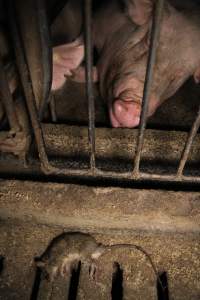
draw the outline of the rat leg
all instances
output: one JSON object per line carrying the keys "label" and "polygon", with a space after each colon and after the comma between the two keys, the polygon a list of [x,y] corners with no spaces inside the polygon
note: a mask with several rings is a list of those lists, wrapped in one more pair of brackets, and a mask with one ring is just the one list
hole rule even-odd
{"label": "rat leg", "polygon": [[[56,266],[54,266],[50,268],[47,268],[46,272],[47,274],[47,279],[51,282],[53,282],[58,275],[59,271],[58,273],[58,267]],[[51,270],[48,271],[48,270],[49,269]]]}
{"label": "rat leg", "polygon": [[97,270],[97,266],[95,262],[93,260],[92,262],[89,266],[89,276],[91,280],[96,280]]}
{"label": "rat leg", "polygon": [[29,147],[29,137],[25,135],[23,131],[17,132],[15,133],[11,131],[7,133],[3,132],[0,135],[0,152],[12,153],[22,159],[25,160],[26,154]]}
{"label": "rat leg", "polygon": [[65,260],[61,265],[59,269],[59,274],[63,277],[68,277],[70,275],[71,271],[71,261],[67,260],[67,261]]}
{"label": "rat leg", "polygon": [[72,271],[73,270],[77,271],[79,264],[79,259],[77,258],[65,258],[62,263],[59,269],[60,275],[63,277],[67,277],[71,275]]}

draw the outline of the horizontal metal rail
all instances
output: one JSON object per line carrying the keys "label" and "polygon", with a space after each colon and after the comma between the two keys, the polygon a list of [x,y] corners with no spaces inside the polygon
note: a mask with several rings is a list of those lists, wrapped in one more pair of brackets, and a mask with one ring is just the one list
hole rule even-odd
{"label": "horizontal metal rail", "polygon": [[200,183],[200,176],[186,176],[178,177],[175,175],[168,175],[152,174],[144,172],[140,172],[140,176],[136,175],[135,176],[130,172],[122,172],[122,173],[111,171],[104,171],[96,168],[95,171],[91,171],[91,169],[81,170],[82,169],[77,170],[69,169],[59,170],[59,171],[55,173],[50,173],[53,175],[64,175],[90,177],[98,177],[106,179],[118,179],[123,180],[123,179],[135,181],[142,181],[146,180],[151,181],[172,182],[179,182],[196,183]]}
{"label": "horizontal metal rail", "polygon": [[[200,176],[184,175],[178,178],[176,174],[173,175],[169,174],[159,174],[147,172],[140,172],[140,176],[136,176],[134,177],[131,171],[127,172],[107,171],[96,168],[92,172],[90,168],[74,169],[70,167],[60,168],[60,163],[54,162],[55,167],[53,171],[53,169],[47,174],[41,170],[38,160],[33,160],[29,159],[29,166],[25,166],[21,163],[16,161],[16,159],[12,161],[10,159],[6,160],[4,155],[3,161],[0,160],[0,172],[1,176],[12,174],[12,178],[15,175],[20,177],[23,176],[31,176],[32,179],[35,176],[39,176],[46,175],[54,177],[71,177],[80,179],[80,178],[88,180],[93,179],[115,180],[119,180],[122,182],[132,182],[133,184],[136,182],[158,182],[167,183],[165,182],[174,183],[200,184]],[[61,163],[66,166],[66,161]]]}

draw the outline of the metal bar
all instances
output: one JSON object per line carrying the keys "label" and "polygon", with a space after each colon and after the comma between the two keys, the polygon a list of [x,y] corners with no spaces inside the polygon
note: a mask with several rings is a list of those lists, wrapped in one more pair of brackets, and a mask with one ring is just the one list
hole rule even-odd
{"label": "metal bar", "polygon": [[[93,172],[89,169],[74,169],[67,167],[64,169],[59,169],[59,165],[55,162],[55,168],[50,170],[47,175],[56,176],[67,176],[80,179],[80,178],[88,180],[91,179],[116,180],[132,182],[133,184],[137,182],[142,182],[146,181],[159,182],[168,183],[166,182],[176,183],[200,184],[200,176],[183,176],[178,178],[176,175],[171,175],[153,174],[146,172],[140,172],[139,176],[133,176],[132,172],[121,172],[121,173],[114,171],[106,171],[97,169]],[[30,166],[25,166],[15,159],[14,158],[11,162],[10,157],[6,161],[5,155],[0,162],[0,175],[7,178],[10,173],[13,178],[13,175],[21,177],[22,176],[31,176],[31,178],[36,178],[42,175],[40,167],[37,160],[30,159]],[[66,167],[66,161],[65,164]]]}
{"label": "metal bar", "polygon": [[59,0],[61,1],[54,0],[53,3],[51,3],[49,12],[48,13],[49,17],[50,15],[49,22],[51,26],[55,20],[65,6],[67,4],[68,0]]}
{"label": "metal bar", "polygon": [[41,45],[42,55],[43,78],[44,79],[43,92],[41,103],[39,110],[39,117],[42,121],[45,110],[47,107],[48,102],[50,94],[52,81],[52,46],[51,47],[49,28],[46,9],[44,0],[37,0],[36,4],[37,8],[37,16],[40,34]]}
{"label": "metal bar", "polygon": [[88,101],[89,124],[88,129],[88,136],[90,151],[90,166],[91,170],[95,170],[95,105],[94,101],[93,80],[92,70],[93,68],[93,57],[92,36],[92,0],[85,0],[85,43],[86,65],[86,89]]}
{"label": "metal bar", "polygon": [[137,141],[137,147],[134,162],[134,169],[133,174],[138,176],[139,172],[140,166],[141,153],[143,145],[145,128],[146,128],[146,123],[148,108],[148,104],[150,93],[151,86],[153,81],[153,75],[156,57],[157,48],[159,41],[160,30],[162,18],[162,14],[164,6],[164,0],[158,0],[155,8],[155,12],[152,25],[151,39],[150,44],[150,48],[148,57],[146,74],[145,79],[143,96],[142,103],[142,107],[140,120],[139,131]]}
{"label": "metal bar", "polygon": [[55,96],[56,95],[52,94],[50,100],[49,106],[51,117],[52,122],[55,123],[57,122],[56,105],[56,103]]}
{"label": "metal bar", "polygon": [[181,177],[183,175],[183,171],[189,155],[190,153],[191,148],[195,137],[198,131],[200,124],[200,108],[199,106],[199,110],[196,118],[188,135],[187,141],[186,141],[184,149],[182,153],[181,159],[179,165],[177,172],[177,177]]}
{"label": "metal bar", "polygon": [[54,168],[49,164],[48,158],[46,152],[43,134],[40,122],[39,122],[36,104],[33,92],[30,75],[28,69],[24,52],[20,36],[17,25],[15,10],[14,5],[16,1],[10,0],[7,2],[8,8],[8,17],[10,24],[11,36],[13,41],[16,60],[22,84],[24,91],[26,101],[33,129],[38,150],[39,156],[41,163],[41,167],[45,173],[53,172]]}
{"label": "metal bar", "polygon": [[11,130],[16,131],[14,132],[20,131],[20,126],[16,113],[13,99],[9,86],[7,75],[4,68],[1,56],[0,59],[0,92],[1,98],[8,120],[10,127]]}

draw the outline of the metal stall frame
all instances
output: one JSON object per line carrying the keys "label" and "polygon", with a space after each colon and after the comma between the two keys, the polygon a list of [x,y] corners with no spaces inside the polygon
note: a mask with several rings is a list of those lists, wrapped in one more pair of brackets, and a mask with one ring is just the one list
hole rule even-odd
{"label": "metal stall frame", "polygon": [[[138,132],[137,143],[133,166],[133,171],[128,172],[104,171],[96,167],[95,144],[95,111],[94,96],[92,74],[93,52],[92,31],[92,0],[84,0],[85,33],[86,63],[86,89],[88,101],[88,112],[89,118],[88,133],[89,153],[90,159],[89,168],[75,170],[71,169],[57,168],[50,163],[47,155],[43,133],[40,119],[48,98],[46,94],[39,113],[37,110],[36,104],[27,63],[19,31],[14,8],[14,0],[9,0],[8,9],[12,39],[15,46],[15,52],[17,64],[20,75],[33,130],[41,164],[41,169],[45,174],[58,175],[63,175],[89,177],[95,177],[115,179],[129,179],[134,181],[143,180],[171,182],[177,182],[200,183],[200,176],[188,176],[184,175],[184,170],[192,145],[200,124],[200,109],[186,140],[185,145],[177,170],[174,174],[153,174],[146,172],[141,172],[140,168],[141,156],[143,146],[146,124],[149,98],[151,86],[153,81],[154,69],[156,58],[157,48],[159,44],[160,28],[161,28],[164,5],[165,0],[158,0],[155,5],[151,34],[150,46],[145,79],[142,103],[142,108],[139,128]],[[15,123],[15,118],[10,117],[9,121]],[[52,69],[49,68],[48,73]],[[48,78],[51,78],[50,73]]]}

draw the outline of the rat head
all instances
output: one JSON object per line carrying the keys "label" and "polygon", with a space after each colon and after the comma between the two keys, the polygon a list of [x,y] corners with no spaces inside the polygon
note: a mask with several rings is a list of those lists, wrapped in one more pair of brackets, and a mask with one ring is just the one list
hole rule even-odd
{"label": "rat head", "polygon": [[[124,0],[126,9],[127,19],[127,24],[112,36],[107,44],[105,52],[109,57],[109,66],[107,62],[107,69],[104,73],[104,89],[107,89],[107,97],[109,105],[109,112],[112,126],[117,127],[135,127],[139,125],[140,119],[144,85],[151,34],[153,12],[155,1],[151,0]],[[166,99],[173,95],[189,76],[194,74],[196,81],[199,81],[199,67],[200,61],[197,55],[198,49],[196,41],[200,36],[197,26],[187,16],[176,10],[167,3],[164,8],[163,17],[161,24],[160,37],[157,52],[152,85],[150,91],[148,110],[148,117],[152,115],[160,104]],[[112,47],[112,56],[111,49],[107,49]]]}

